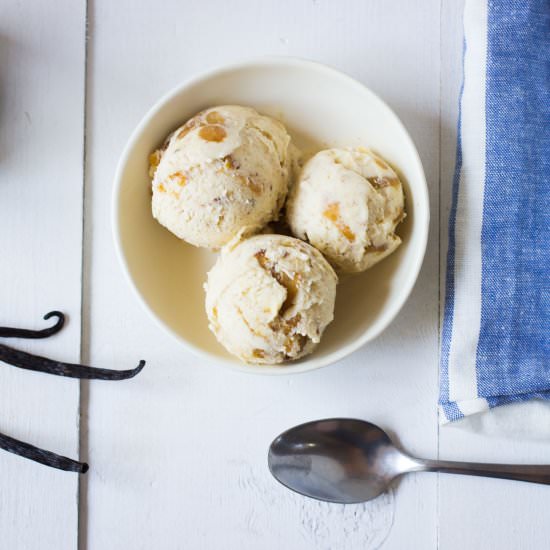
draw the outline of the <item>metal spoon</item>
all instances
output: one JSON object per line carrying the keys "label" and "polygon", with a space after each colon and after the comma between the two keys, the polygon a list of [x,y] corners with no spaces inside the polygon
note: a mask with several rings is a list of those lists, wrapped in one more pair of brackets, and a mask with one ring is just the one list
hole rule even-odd
{"label": "metal spoon", "polygon": [[386,433],[376,425],[360,420],[334,418],[306,423],[292,428],[278,436],[271,444],[268,457],[269,469],[276,479],[290,489],[304,495],[320,500],[339,503],[356,503],[370,500],[387,491],[393,480],[406,473],[421,471],[443,472],[508,479],[546,484],[550,484],[550,465],[516,465],[469,463],[417,459],[396,448]]}

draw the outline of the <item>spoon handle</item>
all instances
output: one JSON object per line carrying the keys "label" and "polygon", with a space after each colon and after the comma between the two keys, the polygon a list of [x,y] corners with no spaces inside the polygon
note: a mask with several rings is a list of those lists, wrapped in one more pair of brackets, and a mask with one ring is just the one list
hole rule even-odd
{"label": "spoon handle", "polygon": [[428,471],[457,474],[479,476],[514,480],[544,484],[550,484],[550,465],[525,465],[503,464],[479,463],[444,461],[421,460],[420,462],[424,471]]}

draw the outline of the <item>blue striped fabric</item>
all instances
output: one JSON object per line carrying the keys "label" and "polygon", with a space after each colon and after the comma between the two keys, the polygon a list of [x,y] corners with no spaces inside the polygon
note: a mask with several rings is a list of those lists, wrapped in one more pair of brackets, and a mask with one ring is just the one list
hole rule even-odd
{"label": "blue striped fabric", "polygon": [[[449,221],[449,244],[447,262],[446,300],[445,299],[444,316],[442,326],[440,362],[440,405],[442,409],[444,419],[451,420],[457,420],[464,417],[456,403],[450,400],[449,391],[449,379],[448,366],[451,340],[452,336],[452,325],[454,309],[454,293],[455,237],[456,213],[458,198],[458,189],[462,163],[462,145],[461,141],[462,127],[462,102],[464,83],[461,84],[458,117],[456,163],[452,189],[452,203]],[[463,47],[463,59],[466,53],[466,44],[464,40]],[[464,71],[464,64],[462,70]]]}
{"label": "blue striped fabric", "polygon": [[[485,64],[484,124],[484,171],[462,173],[462,165],[468,161],[461,143],[468,138],[460,121],[466,113],[460,113],[456,170],[449,230],[446,297],[442,332],[440,402],[445,421],[450,421],[503,404],[535,398],[550,399],[550,0],[493,0],[486,4],[486,59],[475,60]],[[480,222],[481,277],[479,282],[457,277],[457,269],[468,269],[468,245],[459,267],[456,262],[456,235],[462,231],[461,223],[470,223],[467,211],[457,218],[457,206],[462,186],[482,186],[483,207]],[[454,303],[460,285],[472,285],[467,295],[479,296],[479,328],[473,334],[465,334],[455,328],[462,323]],[[472,349],[473,365],[461,364],[461,358],[454,360],[453,373],[448,372],[451,349]],[[464,56],[469,56],[469,45],[466,40]],[[467,87],[469,75],[465,70],[464,81]]]}

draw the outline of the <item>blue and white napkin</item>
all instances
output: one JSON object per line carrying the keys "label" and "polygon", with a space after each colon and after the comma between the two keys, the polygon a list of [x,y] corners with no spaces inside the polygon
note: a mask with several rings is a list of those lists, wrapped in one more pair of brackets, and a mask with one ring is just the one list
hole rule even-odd
{"label": "blue and white napkin", "polygon": [[449,233],[446,294],[441,344],[440,404],[443,421],[453,421],[503,404],[537,398],[550,400],[550,0],[466,0],[464,16],[465,41],[464,60],[464,79],[460,102],[457,155]]}

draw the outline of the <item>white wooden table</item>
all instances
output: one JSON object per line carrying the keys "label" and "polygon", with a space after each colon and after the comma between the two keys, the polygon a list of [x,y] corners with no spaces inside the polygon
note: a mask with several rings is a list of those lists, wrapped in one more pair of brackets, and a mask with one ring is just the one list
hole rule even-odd
{"label": "white wooden table", "polygon": [[[0,324],[39,325],[42,314],[58,307],[69,315],[67,328],[49,341],[16,342],[22,348],[64,359],[126,369],[145,357],[149,364],[139,377],[127,383],[82,383],[0,366],[0,431],[55,451],[91,462],[87,477],[55,471],[0,451],[0,549],[301,549],[429,549],[546,548],[550,547],[549,488],[487,479],[420,474],[406,477],[392,493],[364,506],[329,505],[298,497],[275,483],[266,467],[266,446],[278,432],[302,421],[337,415],[369,419],[399,434],[404,447],[423,456],[486,461],[549,462],[550,445],[485,437],[437,423],[439,301],[454,150],[462,39],[462,1],[318,0],[165,0],[57,0],[50,2],[3,0],[0,9]],[[380,338],[338,365],[297,377],[248,377],[201,363],[156,327],[136,302],[117,264],[111,239],[110,200],[113,171],[124,143],[143,114],[160,95],[203,68],[262,54],[296,55],[328,63],[361,80],[387,100],[408,127],[420,151],[431,190],[432,226],[427,256],[418,283],[401,315]]]}

